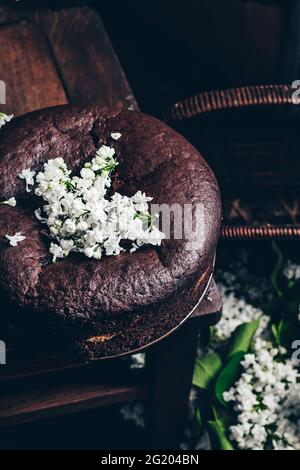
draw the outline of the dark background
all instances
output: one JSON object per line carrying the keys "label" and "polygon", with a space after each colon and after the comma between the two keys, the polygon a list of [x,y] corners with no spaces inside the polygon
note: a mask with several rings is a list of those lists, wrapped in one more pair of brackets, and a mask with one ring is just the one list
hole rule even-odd
{"label": "dark background", "polygon": [[100,14],[102,18],[142,110],[162,117],[165,111],[174,101],[201,91],[242,85],[268,83],[291,82],[297,72],[298,50],[298,23],[299,1],[289,0],[273,1],[225,0],[195,0],[177,1],[167,0],[146,2],[137,0],[115,2],[107,1],[93,1],[89,2]]}
{"label": "dark background", "polygon": [[58,8],[86,4],[92,6],[100,15],[108,32],[115,49],[142,110],[154,115],[163,116],[166,110],[174,101],[201,91],[250,84],[289,82],[296,79],[298,68],[298,38],[300,31],[298,27],[300,14],[299,0],[184,0],[154,0],[150,1],[130,0],[51,1],[40,1],[20,0],[17,4],[21,9],[23,4]]}

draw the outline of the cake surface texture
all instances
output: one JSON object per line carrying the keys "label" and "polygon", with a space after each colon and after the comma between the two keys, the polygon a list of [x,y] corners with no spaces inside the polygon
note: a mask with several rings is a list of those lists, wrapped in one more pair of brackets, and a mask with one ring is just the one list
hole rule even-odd
{"label": "cake surface texture", "polygon": [[[62,106],[35,112],[14,120],[0,132],[0,196],[2,201],[15,196],[17,207],[0,204],[0,286],[14,306],[27,312],[26,318],[38,329],[46,327],[81,344],[81,348],[98,349],[95,355],[108,355],[139,347],[172,329],[188,312],[169,314],[160,331],[149,333],[144,323],[158,318],[163,307],[182,294],[190,296],[191,308],[203,291],[211,274],[215,250],[220,228],[221,211],[219,189],[212,171],[196,149],[177,133],[156,119],[135,111],[116,110],[95,106],[84,107]],[[203,243],[193,246],[187,229],[182,239],[163,239],[161,246],[143,246],[134,253],[124,252],[117,256],[105,256],[99,261],[75,253],[53,264],[49,252],[50,239],[45,228],[34,216],[34,209],[42,205],[33,193],[27,193],[24,181],[17,176],[26,168],[39,172],[50,158],[62,157],[73,174],[78,174],[83,166],[103,144],[114,147],[118,166],[112,177],[111,195],[115,192],[130,196],[139,190],[152,197],[154,204],[203,206]],[[8,244],[5,235],[20,232],[27,238],[15,247]],[[123,332],[135,324],[140,338],[126,341]],[[121,133],[121,138],[114,140],[110,134]],[[199,289],[194,291],[198,281]]]}

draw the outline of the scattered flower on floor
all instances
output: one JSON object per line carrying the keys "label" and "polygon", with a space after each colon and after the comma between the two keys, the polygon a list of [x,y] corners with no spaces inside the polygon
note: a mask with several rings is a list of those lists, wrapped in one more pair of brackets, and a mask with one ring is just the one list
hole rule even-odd
{"label": "scattered flower on floor", "polygon": [[145,427],[144,412],[144,407],[142,403],[138,402],[134,403],[129,403],[123,406],[120,411],[122,415],[125,420],[131,420],[139,427]]}

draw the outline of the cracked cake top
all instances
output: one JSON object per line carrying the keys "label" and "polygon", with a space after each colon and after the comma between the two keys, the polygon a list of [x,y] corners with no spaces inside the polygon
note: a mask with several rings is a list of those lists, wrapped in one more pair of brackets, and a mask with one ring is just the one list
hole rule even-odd
{"label": "cracked cake top", "polygon": [[[0,285],[18,305],[35,310],[46,311],[64,318],[116,318],[129,312],[160,301],[167,298],[205,271],[211,262],[215,249],[220,227],[220,199],[218,187],[213,173],[196,149],[177,133],[156,119],[135,111],[115,110],[93,106],[86,107],[62,106],[31,113],[8,124],[0,133],[0,195],[2,199],[17,198],[18,206],[0,205]],[[153,197],[153,204],[204,206],[203,244],[199,246],[189,238],[189,227],[181,239],[163,239],[161,246],[145,246],[134,253],[124,252],[117,256],[105,256],[100,260],[89,259],[79,254],[74,254],[54,264],[49,256],[49,241],[43,227],[34,216],[33,209],[38,207],[34,194],[26,192],[25,183],[18,176],[25,168],[40,172],[44,163],[53,158],[62,157],[75,176],[85,163],[91,160],[101,145],[111,145],[112,134],[116,132],[123,136],[114,140],[113,144],[118,165],[112,178],[111,193],[115,191],[130,196],[140,190]],[[10,246],[5,237],[6,233],[20,233],[27,238],[16,246]]]}

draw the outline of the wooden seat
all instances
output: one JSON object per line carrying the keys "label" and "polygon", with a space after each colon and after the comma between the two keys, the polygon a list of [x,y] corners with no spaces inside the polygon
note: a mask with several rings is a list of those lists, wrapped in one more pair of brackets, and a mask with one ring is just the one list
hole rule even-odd
{"label": "wooden seat", "polygon": [[[144,370],[130,370],[124,360],[95,361],[87,364],[75,363],[70,360],[47,359],[34,352],[19,350],[16,344],[7,354],[7,365],[0,367],[0,427],[42,419],[136,399],[146,400],[149,406],[149,427],[152,431],[152,446],[163,448],[176,446],[184,422],[200,327],[218,322],[222,306],[220,296],[213,279],[205,298],[189,320],[175,333],[149,350],[146,356],[146,366]],[[104,29],[100,19],[94,11],[85,7],[61,10],[31,9],[19,5],[13,8],[0,7],[0,77],[6,84],[6,104],[0,105],[0,111],[17,116],[36,109],[70,102],[78,104],[99,103],[104,105],[138,109],[136,101]],[[168,399],[172,390],[172,400]]]}

